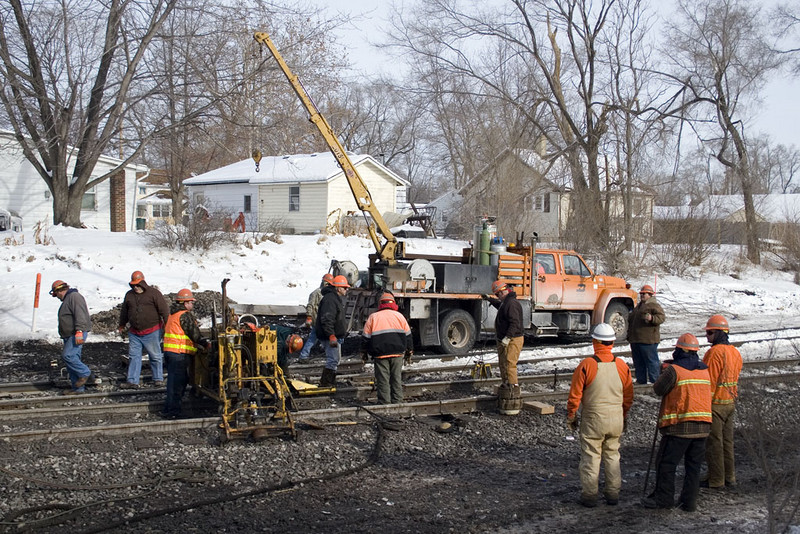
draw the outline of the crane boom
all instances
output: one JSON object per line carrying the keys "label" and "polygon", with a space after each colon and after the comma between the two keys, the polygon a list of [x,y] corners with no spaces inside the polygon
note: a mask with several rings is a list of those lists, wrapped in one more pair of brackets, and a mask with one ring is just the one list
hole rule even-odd
{"label": "crane boom", "polygon": [[364,214],[369,213],[375,225],[386,242],[382,242],[373,226],[367,218],[367,226],[369,234],[377,253],[381,259],[389,264],[395,264],[398,242],[372,200],[370,192],[346,153],[344,148],[328,122],[320,112],[305,90],[298,78],[291,70],[266,32],[256,32],[253,37],[258,43],[266,46],[277,62],[290,84],[309,114],[310,121],[314,124],[322,135],[330,151],[336,159],[343,171],[358,207]]}

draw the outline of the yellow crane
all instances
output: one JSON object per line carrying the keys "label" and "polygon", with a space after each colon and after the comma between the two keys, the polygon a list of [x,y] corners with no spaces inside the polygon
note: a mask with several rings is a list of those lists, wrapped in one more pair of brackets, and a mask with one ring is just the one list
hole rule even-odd
{"label": "yellow crane", "polygon": [[[309,119],[314,124],[322,135],[330,151],[336,159],[343,171],[358,207],[365,215],[369,234],[377,253],[382,261],[389,265],[393,265],[397,263],[398,242],[373,202],[369,191],[363,180],[349,158],[344,148],[328,122],[320,112],[305,90],[298,78],[291,70],[266,32],[256,32],[253,37],[258,43],[267,47],[279,66],[309,114]],[[257,164],[260,159],[260,153],[256,151],[253,156]],[[368,213],[375,226],[369,222]],[[378,231],[385,241],[378,236]]]}

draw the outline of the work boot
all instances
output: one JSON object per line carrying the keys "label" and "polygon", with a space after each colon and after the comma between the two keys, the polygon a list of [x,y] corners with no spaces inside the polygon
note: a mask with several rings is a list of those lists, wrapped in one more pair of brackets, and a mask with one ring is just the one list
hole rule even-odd
{"label": "work boot", "polygon": [[331,387],[335,386],[336,380],[336,372],[333,370],[328,368],[324,368],[319,385],[322,387]]}

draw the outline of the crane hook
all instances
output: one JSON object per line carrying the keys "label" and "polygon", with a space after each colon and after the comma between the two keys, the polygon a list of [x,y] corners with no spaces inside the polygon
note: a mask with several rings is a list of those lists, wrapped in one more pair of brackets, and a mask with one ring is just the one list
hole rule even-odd
{"label": "crane hook", "polygon": [[262,155],[260,150],[258,149],[254,149],[252,153],[252,159],[254,160],[255,164],[255,171],[259,173],[259,165],[262,158]]}

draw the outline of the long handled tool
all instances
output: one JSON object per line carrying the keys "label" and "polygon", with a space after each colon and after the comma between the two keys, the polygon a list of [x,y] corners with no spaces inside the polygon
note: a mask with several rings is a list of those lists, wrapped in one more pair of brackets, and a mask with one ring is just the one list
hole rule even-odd
{"label": "long handled tool", "polygon": [[651,449],[646,475],[644,482],[643,491],[643,497],[647,497],[647,491],[649,478],[651,469],[653,462],[655,451],[656,444],[658,439],[659,429],[658,421],[664,401],[664,397],[662,396],[656,421],[655,429],[652,442]]}

